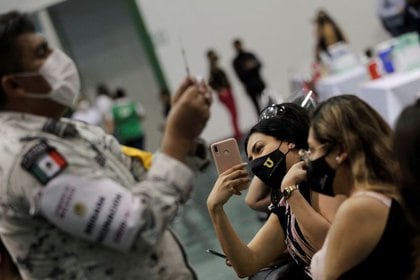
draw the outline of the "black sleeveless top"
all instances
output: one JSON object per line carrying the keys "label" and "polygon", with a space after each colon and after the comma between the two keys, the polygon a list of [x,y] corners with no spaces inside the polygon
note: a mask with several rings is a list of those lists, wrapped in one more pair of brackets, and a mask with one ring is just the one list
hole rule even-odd
{"label": "black sleeveless top", "polygon": [[392,279],[399,280],[408,279],[410,274],[413,269],[413,265],[411,255],[411,241],[414,236],[414,231],[410,226],[400,205],[397,201],[392,200],[388,219],[382,236],[375,248],[368,257],[359,264],[342,274],[338,279],[342,280],[351,279],[351,280],[358,279]]}

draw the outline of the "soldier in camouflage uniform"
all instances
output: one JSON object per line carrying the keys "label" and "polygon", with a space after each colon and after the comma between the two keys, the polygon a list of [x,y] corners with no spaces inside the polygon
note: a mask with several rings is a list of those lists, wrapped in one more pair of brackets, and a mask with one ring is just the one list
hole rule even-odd
{"label": "soldier in camouflage uniform", "polygon": [[137,159],[124,155],[118,142],[99,128],[61,118],[62,113],[76,100],[80,84],[76,68],[72,60],[60,51],[49,47],[43,37],[36,33],[33,25],[27,17],[17,12],[0,15],[0,148],[1,152],[0,173],[0,237],[24,279],[196,279],[196,275],[188,264],[181,244],[168,226],[176,214],[178,209],[188,198],[192,188],[193,170],[187,166],[187,156],[194,147],[194,141],[200,134],[208,119],[211,96],[206,85],[190,78],[185,80],[173,98],[174,102],[162,140],[160,151],[154,154],[151,166],[148,171]]}

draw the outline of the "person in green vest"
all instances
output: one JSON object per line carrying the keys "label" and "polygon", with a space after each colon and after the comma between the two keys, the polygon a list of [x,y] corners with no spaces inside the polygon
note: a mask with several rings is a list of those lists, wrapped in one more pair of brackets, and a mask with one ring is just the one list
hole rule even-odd
{"label": "person in green vest", "polygon": [[116,137],[120,143],[126,146],[133,147],[144,150],[145,136],[143,127],[142,122],[145,116],[145,111],[143,107],[140,103],[134,101],[128,98],[123,88],[118,88],[115,93],[115,101],[112,107],[112,115],[114,126],[114,132]]}

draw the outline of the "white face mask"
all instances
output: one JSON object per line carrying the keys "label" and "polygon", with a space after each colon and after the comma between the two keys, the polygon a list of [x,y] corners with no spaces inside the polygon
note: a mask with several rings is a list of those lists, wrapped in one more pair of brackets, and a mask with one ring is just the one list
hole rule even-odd
{"label": "white face mask", "polygon": [[40,75],[47,81],[51,88],[51,91],[47,93],[27,93],[26,96],[33,98],[39,98],[50,99],[65,106],[72,107],[74,106],[80,91],[80,80],[78,72],[72,59],[68,57],[65,53],[58,49],[54,49],[50,55],[47,58],[37,73],[24,73],[15,75],[20,77],[29,76]]}

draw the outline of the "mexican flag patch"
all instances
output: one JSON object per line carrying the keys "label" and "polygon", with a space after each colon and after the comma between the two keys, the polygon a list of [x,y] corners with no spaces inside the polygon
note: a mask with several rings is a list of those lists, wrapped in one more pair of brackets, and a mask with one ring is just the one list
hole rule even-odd
{"label": "mexican flag patch", "polygon": [[40,183],[44,185],[66,168],[68,164],[64,157],[52,146],[48,145],[46,141],[41,141],[29,150],[23,157],[21,164],[22,167],[33,175]]}

